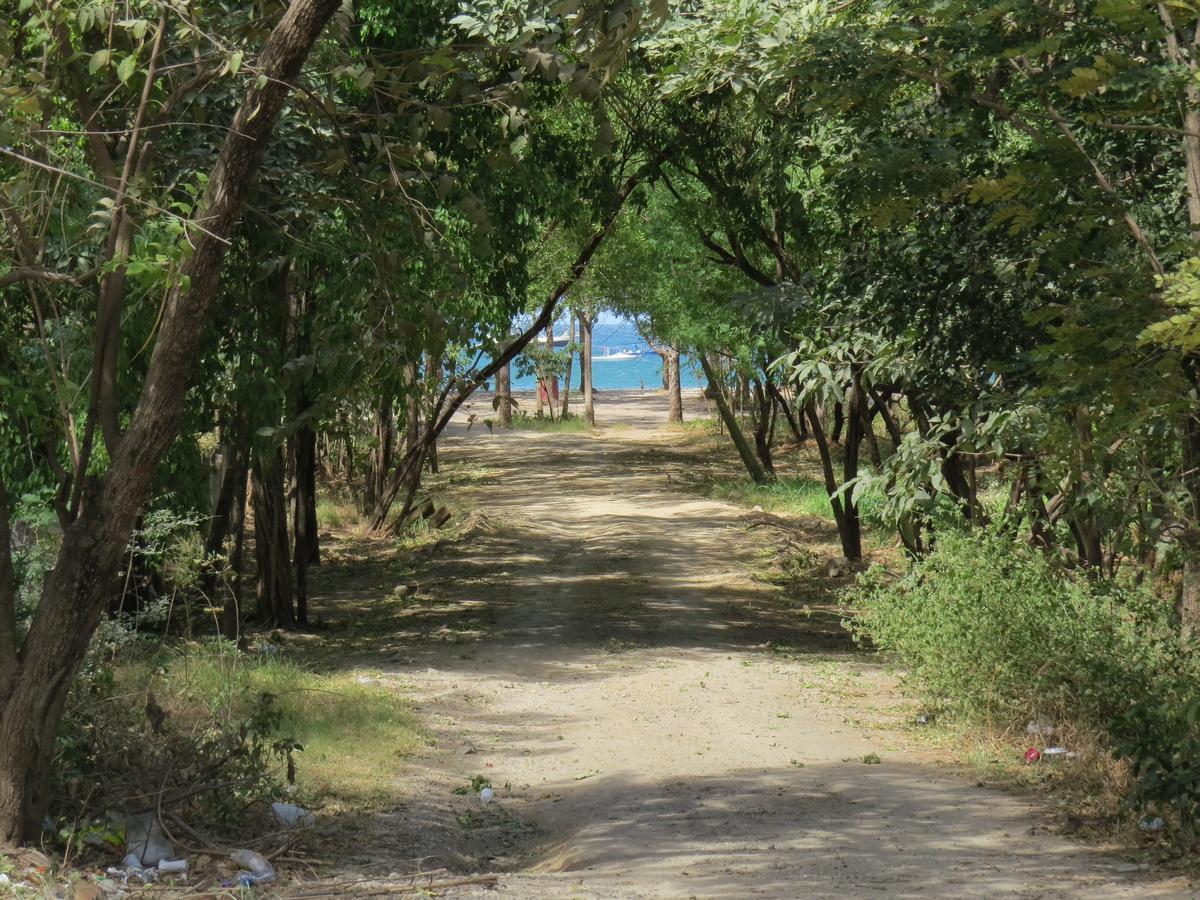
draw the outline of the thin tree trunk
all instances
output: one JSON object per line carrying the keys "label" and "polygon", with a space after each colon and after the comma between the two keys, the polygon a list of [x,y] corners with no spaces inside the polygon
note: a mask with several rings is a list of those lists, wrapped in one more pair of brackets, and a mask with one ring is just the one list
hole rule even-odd
{"label": "thin tree trunk", "polygon": [[768,381],[767,386],[780,410],[782,411],[797,444],[803,445],[808,437],[806,430],[801,428],[801,423],[797,421],[791,405],[776,385]]}
{"label": "thin tree trunk", "polygon": [[678,346],[672,346],[669,351],[668,362],[670,373],[668,384],[669,404],[668,423],[682,423],[684,419],[681,386],[681,355]]}
{"label": "thin tree trunk", "polygon": [[805,408],[809,421],[810,429],[818,448],[827,493],[838,529],[844,555],[848,560],[855,561],[861,559],[861,530],[858,518],[858,507],[845,495],[838,496],[838,486],[833,464],[833,457],[815,403],[810,401]]}
{"label": "thin tree trunk", "polygon": [[[1188,500],[1188,522],[1181,542],[1184,555],[1180,589],[1176,610],[1181,632],[1185,638],[1200,637],[1200,418],[1193,412],[1184,416],[1182,427],[1182,446],[1183,480]],[[1200,361],[1190,356],[1185,367],[1188,376],[1193,384],[1200,384]]]}
{"label": "thin tree trunk", "polygon": [[205,543],[205,567],[200,580],[201,591],[211,605],[216,605],[217,584],[221,568],[228,565],[228,560],[221,560],[234,523],[234,512],[239,493],[239,482],[243,492],[247,473],[248,454],[244,446],[234,443],[226,446],[219,490],[208,525]]}
{"label": "thin tree trunk", "polygon": [[569,351],[570,344],[574,341],[576,318],[573,313],[569,320],[567,339],[568,345],[567,365],[565,374],[563,392],[561,401],[560,420],[565,420],[569,413],[569,403],[571,388],[571,383],[573,356]]}
{"label": "thin tree trunk", "polygon": [[829,439],[834,443],[839,443],[841,440],[845,423],[845,413],[842,403],[838,402],[834,404],[833,415],[833,428]]}
{"label": "thin tree trunk", "polygon": [[386,488],[387,478],[392,469],[396,435],[396,424],[391,398],[384,398],[375,409],[373,425],[372,446],[369,453],[363,491],[362,510],[368,514],[375,509]]}
{"label": "thin tree trunk", "polygon": [[225,600],[221,616],[221,632],[225,637],[236,640],[239,636],[241,625],[245,519],[249,473],[248,454],[244,453],[241,462],[241,472],[235,488],[235,495],[231,510],[229,528],[233,541],[227,568]]}
{"label": "thin tree trunk", "polygon": [[[858,373],[855,374],[845,413],[846,431],[843,462],[843,485],[851,483],[858,475],[860,450],[863,439],[863,418],[864,394]],[[845,524],[847,535],[842,543],[854,550],[854,556],[847,552],[846,557],[852,561],[861,559],[861,522],[857,506],[848,491],[844,494]]]}
{"label": "thin tree trunk", "polygon": [[[439,386],[438,382],[440,369],[437,362],[437,357],[428,352],[425,356],[425,371],[423,380],[426,386],[428,396],[435,396]],[[437,474],[439,470],[439,463],[437,439],[437,435],[433,435],[429,440],[426,452],[431,474]],[[420,406],[418,402],[418,414],[420,414]]]}
{"label": "thin tree trunk", "polygon": [[772,412],[773,402],[757,378],[752,380],[753,390],[757,405],[756,425],[754,434],[756,451],[764,471],[771,476],[775,475],[770,445],[770,435],[773,419]]}
{"label": "thin tree trunk", "polygon": [[319,538],[316,517],[316,432],[309,425],[299,428],[294,438],[294,476],[296,488],[296,496],[293,521],[296,616],[299,625],[308,625],[308,566],[319,563]]}
{"label": "thin tree trunk", "polygon": [[500,425],[507,428],[512,426],[511,364],[505,364],[496,374],[497,393],[498,403],[496,407]]}
{"label": "thin tree trunk", "polygon": [[713,395],[720,415],[751,478],[758,484],[766,484],[770,480],[766,471],[748,444],[726,399],[724,391],[713,368],[706,355],[700,354],[700,362],[709,383],[713,388]]}
{"label": "thin tree trunk", "polygon": [[591,318],[581,314],[580,319],[582,339],[581,362],[581,374],[583,381],[583,393],[584,417],[588,424],[594,427],[596,423],[594,405],[593,372],[593,323]]}

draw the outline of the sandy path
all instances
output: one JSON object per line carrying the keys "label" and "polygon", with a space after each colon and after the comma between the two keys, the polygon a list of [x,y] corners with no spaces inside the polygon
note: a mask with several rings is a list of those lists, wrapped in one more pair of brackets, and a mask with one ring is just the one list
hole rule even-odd
{"label": "sandy path", "polygon": [[[442,447],[445,460],[470,460],[496,471],[462,495],[494,523],[429,570],[421,589],[439,598],[422,627],[447,639],[415,642],[384,667],[413,696],[438,740],[415,784],[444,798],[443,807],[396,813],[395,826],[403,834],[455,815],[474,831],[474,866],[512,870],[488,896],[519,897],[1193,897],[1183,880],[1162,880],[1119,858],[1054,835],[1028,801],[974,786],[908,745],[907,715],[888,674],[825,625],[782,613],[771,590],[748,577],[764,541],[736,507],[695,497],[672,486],[667,474],[687,461],[670,453],[670,437],[657,432],[665,408],[657,394],[608,397],[600,412],[613,427],[593,436],[457,429]],[[484,810],[473,797],[452,797],[447,788],[483,773],[497,786],[498,801]],[[764,645],[768,641],[793,648],[784,655]]]}

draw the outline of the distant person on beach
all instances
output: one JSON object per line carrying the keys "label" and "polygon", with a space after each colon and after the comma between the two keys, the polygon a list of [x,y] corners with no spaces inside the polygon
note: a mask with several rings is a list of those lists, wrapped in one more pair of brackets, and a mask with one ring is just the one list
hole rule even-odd
{"label": "distant person on beach", "polygon": [[645,389],[645,383],[643,378],[641,381],[640,379],[640,390],[644,391]]}

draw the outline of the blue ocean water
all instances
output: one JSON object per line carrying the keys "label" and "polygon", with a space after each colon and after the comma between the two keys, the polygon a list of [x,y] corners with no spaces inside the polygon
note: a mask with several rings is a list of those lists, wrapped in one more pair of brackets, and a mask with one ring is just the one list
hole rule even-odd
{"label": "blue ocean water", "polygon": [[[593,328],[593,383],[598,390],[635,389],[659,389],[662,385],[662,358],[648,347],[632,323],[627,320],[609,317],[599,319]],[[681,382],[683,389],[696,388],[702,385],[702,376],[693,360],[685,358],[682,365]],[[536,382],[532,376],[518,377],[514,366],[513,390],[535,390]],[[580,390],[580,373],[577,354],[571,373],[572,390]],[[636,353],[636,358],[604,360],[604,353]],[[566,326],[565,320],[556,327],[556,336],[565,336]]]}

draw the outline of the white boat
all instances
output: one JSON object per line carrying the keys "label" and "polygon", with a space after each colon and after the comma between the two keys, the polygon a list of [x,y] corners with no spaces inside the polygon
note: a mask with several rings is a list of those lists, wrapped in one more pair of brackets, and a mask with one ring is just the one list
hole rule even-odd
{"label": "white boat", "polygon": [[604,348],[602,355],[593,357],[593,362],[612,361],[626,361],[640,358],[640,354],[634,352],[623,350],[612,351],[608,348]]}

